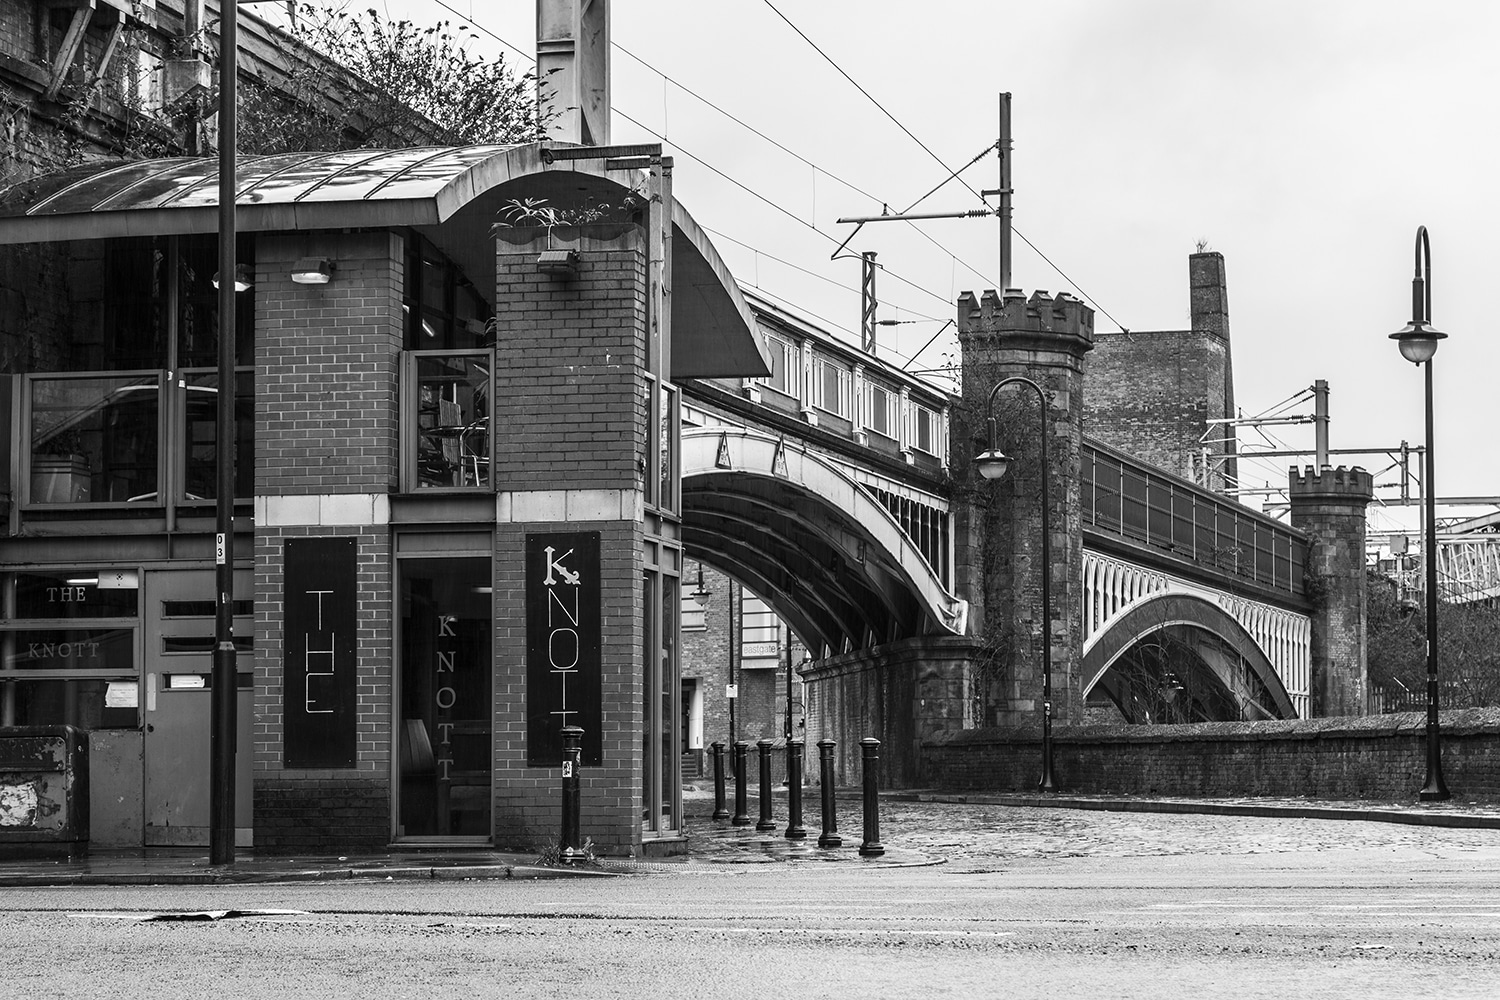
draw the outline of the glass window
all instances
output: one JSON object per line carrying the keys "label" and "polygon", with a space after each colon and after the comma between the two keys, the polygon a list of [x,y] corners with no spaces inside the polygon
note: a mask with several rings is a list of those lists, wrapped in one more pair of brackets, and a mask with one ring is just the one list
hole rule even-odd
{"label": "glass window", "polygon": [[669,385],[662,385],[660,395],[660,414],[658,430],[659,468],[659,482],[658,503],[664,510],[675,511],[677,494],[677,455],[680,430],[680,424],[674,415],[677,404],[675,388]]}
{"label": "glass window", "polygon": [[397,836],[490,836],[491,764],[492,583],[489,557],[402,558],[399,600],[401,637],[399,759],[400,786]]}
{"label": "glass window", "polygon": [[72,725],[86,730],[103,729],[133,729],[139,726],[138,680],[132,677],[116,678],[72,678],[22,679],[0,678],[0,714],[6,725],[25,726]]}
{"label": "glass window", "polygon": [[6,672],[39,670],[56,671],[90,671],[133,672],[133,629],[129,627],[87,628],[50,628],[18,629],[7,633],[4,649],[0,651],[0,669]]}
{"label": "glass window", "polygon": [[852,379],[852,372],[827,359],[814,358],[814,405],[828,412],[841,417],[849,417],[850,387]]}
{"label": "glass window", "polygon": [[658,722],[659,728],[658,748],[661,758],[660,830],[676,829],[675,801],[680,783],[673,778],[680,764],[680,737],[673,731],[680,723],[678,707],[674,700],[680,697],[680,682],[675,678],[676,646],[679,625],[677,607],[679,581],[677,577],[662,575],[662,591],[658,687],[661,706]]}
{"label": "glass window", "polygon": [[896,439],[898,395],[885,387],[872,382],[867,382],[867,429],[891,439]]}
{"label": "glass window", "polygon": [[13,576],[15,592],[15,618],[54,619],[134,618],[138,614],[136,573],[132,571],[83,570],[19,572]]}
{"label": "glass window", "polygon": [[655,698],[656,652],[655,583],[659,578],[654,570],[644,570],[641,585],[641,599],[643,614],[642,643],[641,707],[642,761],[641,807],[643,832],[656,829],[653,803],[658,800],[659,777],[652,758],[653,706]]}
{"label": "glass window", "polygon": [[926,453],[935,455],[937,447],[937,414],[932,410],[919,404],[913,404],[914,424],[913,446],[917,449]]}
{"label": "glass window", "polygon": [[30,503],[57,504],[156,501],[158,497],[158,446],[160,399],[159,372],[115,376],[36,378],[30,379]]}
{"label": "glass window", "polygon": [[789,396],[798,397],[796,373],[797,369],[797,352],[794,345],[776,336],[766,335],[766,342],[770,359],[771,375],[761,381],[766,386]]}
{"label": "glass window", "polygon": [[492,343],[492,331],[486,323],[492,312],[470,280],[431,243],[416,233],[408,233],[404,273],[403,309],[406,315],[406,349],[411,350],[461,350],[482,348]]}
{"label": "glass window", "polygon": [[407,355],[408,405],[405,409],[411,488],[470,488],[487,489],[491,487],[491,451],[490,402],[492,398],[492,352],[486,351],[444,353],[412,352]]}
{"label": "glass window", "polygon": [[[217,475],[218,375],[210,373],[186,373],[179,381],[183,399],[184,426],[180,443],[183,475],[180,500],[211,500],[217,497]],[[248,499],[254,495],[254,374],[252,368],[235,371],[235,497]]]}
{"label": "glass window", "polygon": [[[220,291],[214,282],[219,270],[217,236],[188,236],[179,238],[177,246],[177,280],[178,324],[176,357],[166,364],[178,368],[217,366]],[[252,278],[251,287],[235,293],[235,361],[237,365],[254,366],[254,240],[241,235],[236,244],[237,269],[248,271]]]}
{"label": "glass window", "polygon": [[138,601],[136,570],[71,569],[33,571],[0,577],[0,604],[5,612],[0,625],[0,726],[69,724],[85,728],[133,728],[139,724],[139,681],[135,659]]}

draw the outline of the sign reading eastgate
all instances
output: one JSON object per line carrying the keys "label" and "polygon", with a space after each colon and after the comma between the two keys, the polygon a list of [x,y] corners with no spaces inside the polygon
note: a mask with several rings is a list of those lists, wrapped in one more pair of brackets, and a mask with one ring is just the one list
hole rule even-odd
{"label": "sign reading eastgate", "polygon": [[569,724],[584,729],[582,761],[594,765],[602,763],[602,703],[600,537],[598,531],[562,534],[527,534],[525,550],[525,587],[527,618],[527,764],[542,767],[563,763],[561,729]]}

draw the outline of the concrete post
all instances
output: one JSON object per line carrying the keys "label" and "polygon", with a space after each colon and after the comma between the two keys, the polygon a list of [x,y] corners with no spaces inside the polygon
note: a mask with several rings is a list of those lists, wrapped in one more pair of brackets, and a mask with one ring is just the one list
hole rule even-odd
{"label": "concrete post", "polygon": [[[984,641],[974,685],[983,702],[976,725],[1039,724],[1042,698],[1042,642],[1052,643],[1054,719],[1066,722],[1081,719],[1082,695],[1078,668],[1082,639],[1081,606],[1082,544],[1079,487],[1079,462],[1082,428],[1083,355],[1093,347],[1093,311],[1069,295],[1007,291],[1003,299],[991,290],[977,300],[970,291],[959,296],[957,324],[961,349],[963,406],[955,408],[949,456],[956,481],[970,488],[958,495],[955,530],[955,569],[959,592],[970,601],[970,631]],[[993,402],[999,448],[1016,461],[1006,478],[990,483],[971,468],[973,457],[986,448],[986,399],[1002,378],[1023,375],[1039,385],[1048,399],[1045,414],[1039,414],[1034,392],[1003,390]],[[1051,536],[1051,623],[1047,629],[1041,605],[1041,480],[1039,435],[1047,434]]]}
{"label": "concrete post", "polygon": [[1340,467],[1289,471],[1291,524],[1312,536],[1305,576],[1313,606],[1311,633],[1312,714],[1316,716],[1366,715],[1368,687],[1366,632],[1366,603],[1367,581],[1365,567],[1366,507],[1373,499],[1372,477],[1365,469]]}

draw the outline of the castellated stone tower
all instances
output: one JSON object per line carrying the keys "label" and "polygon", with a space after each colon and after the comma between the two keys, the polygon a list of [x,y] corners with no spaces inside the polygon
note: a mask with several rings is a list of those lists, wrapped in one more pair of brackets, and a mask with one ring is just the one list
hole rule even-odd
{"label": "castellated stone tower", "polygon": [[[971,595],[971,629],[986,648],[975,677],[979,725],[1013,725],[1039,722],[1042,703],[1042,642],[1052,643],[1053,717],[1060,721],[1080,720],[1082,707],[1078,661],[1081,644],[1081,539],[1079,469],[1083,405],[1083,355],[1093,348],[1093,311],[1064,292],[1054,298],[1039,290],[1028,299],[1020,290],[1007,290],[1002,298],[990,289],[977,300],[971,291],[959,296],[957,315],[963,377],[963,404],[955,412],[951,459],[954,478],[959,485],[955,539],[955,565],[959,592]],[[1045,412],[1039,415],[1036,393],[1020,383],[1005,387],[993,400],[1000,448],[1015,460],[1008,476],[994,483],[981,478],[971,461],[986,448],[986,407],[989,394],[1001,380],[1021,375],[1038,384],[1046,398]],[[1047,434],[1051,548],[1051,628],[1045,628],[1041,603],[1041,525],[1042,471],[1039,459],[1039,434]]]}
{"label": "castellated stone tower", "polygon": [[1219,491],[1237,483],[1234,427],[1212,421],[1235,417],[1230,335],[1224,257],[1218,252],[1200,252],[1189,256],[1190,329],[1174,331],[1126,331],[1098,334],[1087,367],[1088,396],[1084,410],[1085,428],[1090,436],[1181,477]]}
{"label": "castellated stone tower", "polygon": [[1288,472],[1292,524],[1310,535],[1310,547],[1305,571],[1309,595],[1314,599],[1311,639],[1312,710],[1313,716],[1366,715],[1368,687],[1365,606],[1367,583],[1365,564],[1366,507],[1373,499],[1372,476],[1361,468],[1307,468],[1301,475],[1295,467]]}

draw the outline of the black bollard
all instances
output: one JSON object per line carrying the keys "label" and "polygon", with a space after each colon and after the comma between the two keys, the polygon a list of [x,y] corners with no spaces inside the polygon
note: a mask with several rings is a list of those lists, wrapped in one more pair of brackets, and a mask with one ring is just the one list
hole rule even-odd
{"label": "black bollard", "polygon": [[735,741],[733,749],[733,766],[735,777],[735,811],[730,823],[737,826],[747,825],[751,822],[747,812],[747,802],[746,781],[748,741]]}
{"label": "black bollard", "polygon": [[769,739],[762,739],[757,742],[759,753],[760,787],[760,818],[755,828],[759,831],[775,830],[776,825],[772,818],[771,757],[774,742]]}
{"label": "black bollard", "polygon": [[722,820],[731,817],[726,804],[724,765],[725,744],[721,742],[713,742],[712,747],[714,774],[715,806],[712,816],[712,820]]}
{"label": "black bollard", "polygon": [[822,829],[818,842],[819,847],[840,847],[843,841],[837,832],[836,799],[834,784],[834,750],[837,742],[828,738],[817,742],[820,753],[820,773]]}
{"label": "black bollard", "polygon": [[805,840],[806,832],[803,826],[802,807],[802,791],[804,742],[799,739],[788,740],[787,766],[788,770],[787,779],[789,798],[789,823],[784,835],[787,840]]}
{"label": "black bollard", "polygon": [[562,802],[561,833],[559,849],[560,861],[564,864],[572,864],[581,857],[579,838],[580,826],[580,781],[582,728],[575,726],[564,726],[562,730],[563,750],[562,773]]}
{"label": "black bollard", "polygon": [[859,849],[860,856],[873,857],[883,855],[884,849],[880,842],[878,808],[878,770],[880,741],[872,737],[866,737],[860,741],[862,756],[863,788],[863,842]]}

